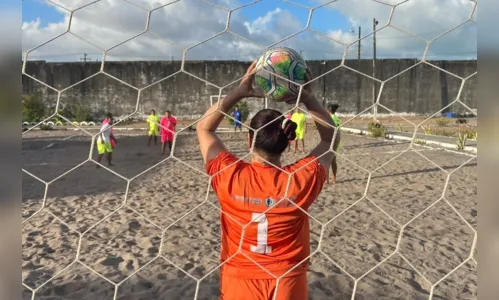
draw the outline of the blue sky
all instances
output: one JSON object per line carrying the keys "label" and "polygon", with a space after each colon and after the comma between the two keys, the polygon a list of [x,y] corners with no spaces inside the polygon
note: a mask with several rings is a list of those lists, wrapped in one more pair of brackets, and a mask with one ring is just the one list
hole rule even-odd
{"label": "blue sky", "polygon": [[[43,0],[24,0],[22,6],[22,18],[23,22],[35,21],[39,17],[41,26],[43,27],[50,23],[56,23],[64,20],[64,14],[60,12],[52,5]],[[277,8],[280,8],[288,11],[296,17],[305,25],[308,19],[309,12],[305,9],[300,7],[283,2],[273,1],[263,1],[242,10],[241,13],[250,20],[256,19]],[[351,25],[347,17],[337,11],[329,9],[320,9],[314,12],[314,17],[311,24],[313,28],[323,31],[330,29],[342,29],[344,32],[350,29]],[[316,1],[304,0],[295,0],[297,4],[309,5]]]}
{"label": "blue sky", "polygon": [[[309,11],[303,8],[283,2],[275,1],[264,1],[243,9],[242,14],[246,16],[248,19],[253,20],[263,15],[267,12],[279,8],[286,10],[296,17],[305,25],[309,16]],[[330,29],[335,29],[350,30],[351,25],[347,17],[335,10],[323,8],[315,11],[313,15],[313,19],[311,25],[314,28],[323,31]],[[317,1],[303,0],[296,0],[293,2],[307,6]]]}
{"label": "blue sky", "polygon": [[54,6],[49,5],[46,1],[42,0],[24,0],[22,7],[22,18],[23,22],[35,21],[38,17],[41,22],[40,26],[45,26],[49,23],[53,23],[58,22],[64,19],[64,14],[63,14],[56,10]]}
{"label": "blue sky", "polygon": [[[305,27],[309,16],[307,9],[277,0],[265,0],[234,12],[233,20],[237,20],[236,24],[231,22],[231,27],[234,32],[259,43],[264,40],[267,46],[273,44],[269,41],[275,36],[282,38]],[[314,11],[311,27],[323,33],[347,43],[357,38],[357,32],[347,32],[352,29],[357,30],[357,24],[353,24],[352,18],[362,25],[362,37],[372,33],[371,21],[374,13],[382,26],[388,19],[390,8],[372,1],[354,0],[336,2]],[[428,9],[429,6],[417,7],[418,1],[412,2],[414,6],[398,7],[392,22],[401,28],[429,39],[454,26],[470,14],[470,7],[457,5],[452,2],[437,0],[426,0],[434,3],[435,9]],[[40,19],[40,28],[30,27],[29,32],[23,33],[23,44],[27,50],[65,31],[66,27],[62,24],[47,29],[47,24],[57,24],[64,20],[65,15],[45,0],[23,0],[22,18],[23,22],[32,22]],[[197,8],[196,12],[204,15],[201,19],[193,15],[170,15],[166,12],[156,20],[160,24],[158,28],[165,28],[171,36],[163,37],[176,42],[187,42],[195,44],[189,37],[195,38],[199,30],[212,33],[219,32],[224,28],[219,14],[209,14],[206,4]],[[377,36],[377,54],[379,58],[420,58],[424,51],[425,43],[392,28],[385,28]],[[436,59],[465,59],[476,57],[476,29],[464,27],[434,44],[427,56]],[[97,3],[94,8],[89,7],[85,10],[91,14],[93,27],[81,27],[88,40],[102,42],[105,35],[114,37],[109,43],[119,43],[122,35],[131,34],[131,30],[116,29],[108,24],[127,26],[145,21],[122,17],[123,10],[113,16],[113,23],[106,23],[110,16],[98,9],[103,6]],[[334,47],[327,43],[322,43],[301,36],[288,46],[303,50],[306,59],[337,59],[343,56],[343,48]],[[171,53],[162,49],[160,44],[151,40],[143,41],[143,45],[130,43],[131,47],[120,52],[119,56],[125,59],[167,56],[182,57],[177,53]],[[79,53],[75,60],[79,60],[82,53],[91,51],[68,41],[63,49],[54,42],[45,47],[43,58],[62,57],[74,53]],[[368,37],[362,41],[361,57],[366,58],[372,55],[372,38]],[[214,47],[223,59],[247,59],[249,54],[231,50],[230,55],[234,56],[234,52],[242,57],[228,58],[227,53],[221,54],[220,47]],[[296,3],[308,6],[317,6],[323,0],[292,0]],[[448,18],[440,18],[441,12],[449,9],[456,11]],[[234,8],[237,2],[245,4],[253,0],[231,0]],[[166,20],[171,17],[178,18],[171,28]],[[265,16],[279,8],[282,12],[272,17]],[[67,5],[78,5],[81,1],[66,0]],[[194,3],[204,3],[197,0],[184,0],[194,7]],[[168,2],[156,0],[148,3],[154,5]],[[193,28],[197,21],[205,27]],[[156,53],[152,54],[151,48],[158,48]],[[210,0],[219,3],[226,0]],[[253,32],[248,36],[246,30]],[[7,0],[8,4],[16,0]],[[143,27],[133,29],[140,31]],[[251,24],[246,27],[245,21]],[[222,26],[211,26],[215,23]],[[72,45],[71,51],[67,46]],[[339,12],[345,12],[348,16]]]}

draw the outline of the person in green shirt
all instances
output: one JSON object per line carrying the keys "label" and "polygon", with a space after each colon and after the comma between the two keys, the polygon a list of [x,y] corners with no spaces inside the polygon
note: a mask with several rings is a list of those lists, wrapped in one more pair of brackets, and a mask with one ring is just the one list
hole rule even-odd
{"label": "person in green shirt", "polygon": [[297,124],[295,143],[295,150],[294,152],[296,153],[298,149],[298,141],[301,140],[302,148],[302,153],[305,153],[305,148],[304,137],[307,131],[306,115],[298,108],[297,107],[294,113],[293,113],[290,120]]}
{"label": "person in green shirt", "polygon": [[148,125],[148,144],[146,145],[150,146],[152,140],[154,137],[154,144],[157,145],[157,140],[160,133],[159,128],[159,124],[161,120],[160,116],[156,115],[155,110],[153,109],[148,117],[146,121]]}
{"label": "person in green shirt", "polygon": [[[339,117],[336,114],[337,109],[339,108],[339,104],[329,104],[327,108],[328,111],[333,121],[335,127],[339,127],[341,125],[341,121]],[[336,181],[337,171],[337,167],[336,154],[333,158],[331,167],[332,171],[331,182],[333,185]],[[336,149],[332,149],[336,152],[338,152],[340,148],[341,144],[341,142],[340,142],[337,147]],[[328,179],[328,184],[329,182],[329,177]]]}

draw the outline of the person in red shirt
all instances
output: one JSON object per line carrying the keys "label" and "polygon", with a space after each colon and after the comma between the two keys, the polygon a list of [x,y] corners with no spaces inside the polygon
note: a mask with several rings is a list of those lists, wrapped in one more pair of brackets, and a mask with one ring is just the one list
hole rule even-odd
{"label": "person in red shirt", "polygon": [[166,145],[168,145],[169,151],[171,151],[175,132],[177,123],[177,119],[173,116],[172,117],[171,111],[166,111],[164,117],[160,120],[160,124],[162,148],[162,155],[164,155],[166,150]]}
{"label": "person in red shirt", "polygon": [[[220,300],[287,300],[291,299],[304,300],[308,299],[308,291],[306,274],[310,252],[310,241],[309,218],[305,212],[315,200],[321,191],[327,177],[328,168],[331,164],[333,155],[330,151],[334,130],[331,117],[314,97],[309,84],[303,89],[301,101],[315,118],[317,127],[321,140],[307,156],[288,166],[281,166],[281,156],[289,144],[296,136],[297,124],[286,118],[277,110],[264,109],[255,114],[250,123],[250,127],[254,130],[260,129],[256,135],[250,130],[249,139],[254,142],[252,162],[248,163],[240,160],[227,150],[215,131],[225,116],[237,102],[246,97],[263,97],[251,87],[257,62],[253,62],[239,86],[227,94],[227,96],[208,110],[197,126],[197,134],[207,173],[212,177],[211,183],[224,213],[220,214],[222,230]],[[244,231],[242,225],[248,225]]]}
{"label": "person in red shirt", "polygon": [[[113,117],[111,113],[109,111],[106,115],[106,118],[103,120],[102,125],[104,125],[110,123]],[[113,132],[113,128],[112,127],[110,128],[111,132],[111,145],[113,149],[114,149],[117,143],[117,141],[115,137]]]}

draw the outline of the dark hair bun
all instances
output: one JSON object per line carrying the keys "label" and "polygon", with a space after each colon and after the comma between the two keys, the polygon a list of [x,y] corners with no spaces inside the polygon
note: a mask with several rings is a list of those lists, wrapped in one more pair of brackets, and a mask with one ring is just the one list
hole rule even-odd
{"label": "dark hair bun", "polygon": [[250,138],[254,139],[254,148],[267,154],[272,155],[280,155],[288,148],[289,142],[296,139],[296,132],[297,124],[288,119],[286,119],[280,111],[273,109],[262,109],[253,116],[250,123],[250,128],[253,129],[249,133]]}
{"label": "dark hair bun", "polygon": [[282,123],[282,127],[281,127],[284,133],[289,141],[293,141],[296,137],[296,134],[297,124],[289,119],[285,118],[284,119]]}

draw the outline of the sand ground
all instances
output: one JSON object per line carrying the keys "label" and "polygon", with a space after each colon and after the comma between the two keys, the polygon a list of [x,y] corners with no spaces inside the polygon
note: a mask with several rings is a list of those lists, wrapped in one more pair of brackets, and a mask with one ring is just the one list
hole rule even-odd
{"label": "sand ground", "polygon": [[[90,153],[91,138],[82,132],[68,131],[32,131],[23,136],[24,170],[48,183],[48,187],[42,182],[23,172],[23,220],[30,219],[23,224],[22,245],[23,249],[22,280],[26,286],[37,290],[35,299],[113,299],[115,288],[110,282],[121,283],[116,291],[117,299],[194,299],[197,283],[193,278],[201,279],[197,299],[218,299],[219,217],[216,199],[208,185],[195,135],[188,132],[179,135],[175,146],[174,157],[167,160],[160,155],[160,145],[146,147],[146,139],[142,132],[117,132],[118,144],[113,158],[115,174],[86,161],[90,155],[96,157],[95,149]],[[421,146],[404,153],[410,144],[344,134],[343,138],[337,183],[326,186],[309,211],[311,218],[311,245],[315,255],[310,259],[309,284],[309,299],[351,299],[354,279],[363,276],[357,285],[355,299],[428,299],[431,286],[469,257],[472,250],[474,233],[448,203],[476,230],[477,212],[477,160],[467,155]],[[477,299],[476,261],[470,260],[435,287],[433,299]],[[248,154],[246,133],[225,133],[220,135],[231,151],[241,157]],[[306,137],[308,151],[318,139],[318,134],[312,130]],[[283,163],[290,163],[302,155],[286,151]],[[25,287],[22,300],[31,298],[31,291]],[[388,260],[367,274],[363,275],[393,253]],[[401,227],[407,224],[399,242],[397,247]],[[417,218],[418,214],[437,201],[437,203]],[[42,206],[46,192],[45,208],[33,216]],[[321,227],[324,226],[323,238],[320,242]],[[208,202],[198,207],[207,198]]]}

